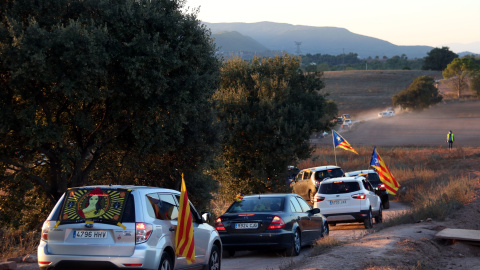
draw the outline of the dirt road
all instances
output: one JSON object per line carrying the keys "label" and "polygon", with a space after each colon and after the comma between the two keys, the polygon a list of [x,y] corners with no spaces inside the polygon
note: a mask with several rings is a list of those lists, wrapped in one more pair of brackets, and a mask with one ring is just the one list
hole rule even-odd
{"label": "dirt road", "polygon": [[[223,258],[222,265],[222,269],[226,270],[261,269],[278,269],[282,266],[289,265],[293,263],[300,263],[310,258],[311,248],[309,247],[304,247],[298,257],[284,257],[281,253],[265,250],[267,251],[253,252],[237,252],[234,258]],[[353,223],[351,224],[340,224],[330,227],[330,236],[331,236],[343,241],[348,241],[360,239],[369,233],[364,227],[362,223]],[[384,219],[387,220],[393,216],[402,213],[409,208],[408,207],[397,202],[391,202],[391,208],[384,210]]]}
{"label": "dirt road", "polygon": [[[480,146],[480,101],[466,101],[462,102],[446,103],[439,104],[427,110],[418,113],[404,112],[397,112],[395,116],[388,118],[377,118],[377,112],[365,113],[360,115],[352,116],[356,122],[350,130],[346,130],[339,131],[342,135],[353,147],[362,145],[381,146],[435,146],[447,148],[446,135],[450,129],[455,135],[454,147],[463,146],[477,147]],[[328,136],[325,138],[312,141],[318,145],[332,145],[332,136]]]}

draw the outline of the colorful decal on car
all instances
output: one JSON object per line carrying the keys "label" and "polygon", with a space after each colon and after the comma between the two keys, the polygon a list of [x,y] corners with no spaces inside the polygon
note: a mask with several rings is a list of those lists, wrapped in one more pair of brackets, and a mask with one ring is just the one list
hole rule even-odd
{"label": "colorful decal on car", "polygon": [[92,225],[94,221],[115,224],[124,227],[120,224],[124,212],[126,203],[130,190],[125,189],[93,188],[72,188],[67,191],[62,210],[59,218],[60,224],[65,223],[74,223],[85,222]]}
{"label": "colorful decal on car", "polygon": [[241,193],[240,193],[236,195],[235,200],[235,201],[239,202],[243,200],[244,195]]}

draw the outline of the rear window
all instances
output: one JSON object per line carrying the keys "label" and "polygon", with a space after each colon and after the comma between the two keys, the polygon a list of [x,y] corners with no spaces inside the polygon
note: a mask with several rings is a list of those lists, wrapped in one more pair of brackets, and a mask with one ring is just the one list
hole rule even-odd
{"label": "rear window", "polygon": [[333,169],[321,171],[317,171],[315,174],[315,180],[323,181],[325,178],[335,178],[340,177],[344,175],[344,171],[340,168],[335,168],[337,169]]}
{"label": "rear window", "polygon": [[377,186],[382,183],[377,173],[369,173],[368,176],[367,180],[374,186]]}
{"label": "rear window", "polygon": [[348,193],[358,191],[360,190],[360,186],[359,186],[358,182],[346,182],[340,181],[342,182],[322,183],[320,186],[319,193],[324,194],[337,194]]}
{"label": "rear window", "polygon": [[241,201],[233,203],[226,212],[228,213],[249,212],[269,212],[282,211],[284,208],[284,197],[264,197],[258,196],[260,197],[253,197],[245,198]]}

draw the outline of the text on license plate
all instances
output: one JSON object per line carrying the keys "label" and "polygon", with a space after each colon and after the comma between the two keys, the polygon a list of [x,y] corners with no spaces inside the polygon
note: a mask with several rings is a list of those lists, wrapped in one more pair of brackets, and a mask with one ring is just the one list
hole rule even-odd
{"label": "text on license plate", "polygon": [[258,228],[258,223],[236,223],[235,225],[235,229],[254,229]]}
{"label": "text on license plate", "polygon": [[85,238],[98,239],[107,238],[107,232],[105,231],[93,231],[81,230],[79,231],[73,231],[73,238]]}
{"label": "text on license plate", "polygon": [[330,200],[330,205],[346,204],[346,200]]}

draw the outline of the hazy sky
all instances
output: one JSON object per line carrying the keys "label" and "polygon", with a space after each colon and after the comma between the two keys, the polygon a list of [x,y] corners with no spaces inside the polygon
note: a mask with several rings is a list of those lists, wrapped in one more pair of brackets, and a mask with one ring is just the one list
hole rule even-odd
{"label": "hazy sky", "polygon": [[298,25],[319,26],[330,26],[344,28],[354,33],[381,39],[397,45],[425,45],[437,47],[448,44],[455,43],[467,44],[480,41],[480,0],[406,0],[400,1],[378,0],[295,0],[291,1],[275,0],[186,0],[186,5],[190,7],[201,7],[198,17],[201,21],[214,23],[223,22],[257,22],[266,21]]}

